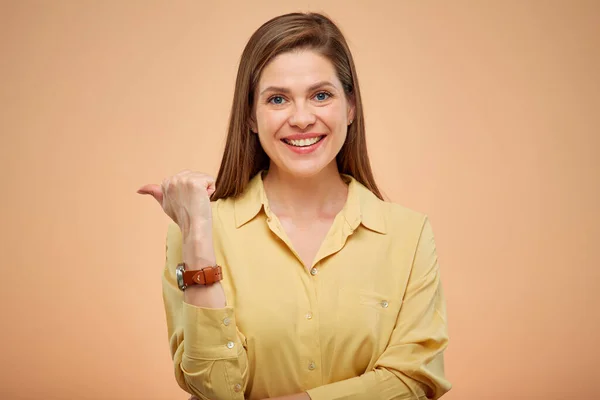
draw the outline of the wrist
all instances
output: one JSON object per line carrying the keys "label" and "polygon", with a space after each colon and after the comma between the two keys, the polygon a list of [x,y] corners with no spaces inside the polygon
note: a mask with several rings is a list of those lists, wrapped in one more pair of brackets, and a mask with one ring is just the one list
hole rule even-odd
{"label": "wrist", "polygon": [[212,241],[213,232],[212,225],[212,221],[199,220],[190,223],[186,228],[187,229],[182,229],[182,238],[184,244],[189,243],[201,243],[205,242]]}
{"label": "wrist", "polygon": [[212,266],[216,264],[216,258],[213,245],[212,233],[206,233],[194,237],[194,239],[189,238],[182,243],[182,250],[183,260],[187,265],[188,269],[199,269],[208,266]]}
{"label": "wrist", "polygon": [[208,266],[214,266],[216,263],[216,258],[212,247],[208,248],[201,244],[194,245],[193,243],[188,244],[184,245],[183,250],[183,261],[186,265],[186,270],[196,270],[201,269]]}
{"label": "wrist", "polygon": [[190,231],[194,231],[198,230],[199,231],[212,230],[212,216],[207,216],[209,217],[194,218],[189,220],[189,229]]}

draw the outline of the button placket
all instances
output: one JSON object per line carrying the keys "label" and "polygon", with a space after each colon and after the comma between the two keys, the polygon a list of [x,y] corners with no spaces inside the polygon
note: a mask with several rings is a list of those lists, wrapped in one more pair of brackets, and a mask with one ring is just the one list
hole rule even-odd
{"label": "button placket", "polygon": [[322,286],[321,268],[324,267],[322,261],[316,261],[309,270],[305,268],[302,275],[302,279],[308,298],[308,302],[302,305],[304,313],[298,316],[304,321],[300,325],[302,332],[302,363],[299,367],[305,371],[305,384],[309,386],[314,387],[323,385],[323,380],[319,370],[319,363],[322,357],[320,326],[320,317],[319,292]]}

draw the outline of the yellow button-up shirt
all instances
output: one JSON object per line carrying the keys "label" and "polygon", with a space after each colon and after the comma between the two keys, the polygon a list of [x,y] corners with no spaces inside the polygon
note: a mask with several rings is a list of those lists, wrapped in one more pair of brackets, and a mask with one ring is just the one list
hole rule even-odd
{"label": "yellow button-up shirt", "polygon": [[182,235],[178,226],[171,222],[167,235],[166,263],[163,276],[163,293],[171,352],[174,363],[176,380],[184,390],[202,399],[223,400],[260,399],[307,391],[312,400],[351,399],[437,399],[451,388],[444,375],[443,354],[448,342],[446,312],[433,233],[427,217],[396,204],[382,201],[351,176],[342,175],[349,186],[346,203],[336,217],[309,271],[304,267],[276,215],[271,212],[260,172],[252,179],[244,193],[237,198],[222,199],[212,203],[214,244],[217,264],[222,265],[227,306],[220,309],[201,308],[185,303],[176,283],[175,270],[182,257]]}

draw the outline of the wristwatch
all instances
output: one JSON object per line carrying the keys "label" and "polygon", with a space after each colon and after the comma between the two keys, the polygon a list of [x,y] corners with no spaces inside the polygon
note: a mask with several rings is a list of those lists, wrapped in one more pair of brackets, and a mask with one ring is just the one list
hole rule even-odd
{"label": "wristwatch", "polygon": [[184,290],[189,286],[194,285],[211,285],[223,279],[221,267],[217,265],[208,267],[198,270],[186,271],[186,264],[182,262],[177,265],[176,272],[176,278],[179,289]]}

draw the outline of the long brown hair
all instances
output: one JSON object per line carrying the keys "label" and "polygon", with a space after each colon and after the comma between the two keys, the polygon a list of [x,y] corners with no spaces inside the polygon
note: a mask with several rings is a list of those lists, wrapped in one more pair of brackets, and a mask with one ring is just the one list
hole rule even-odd
{"label": "long brown hair", "polygon": [[250,122],[253,108],[254,94],[263,70],[270,60],[282,53],[300,49],[310,49],[319,53],[331,61],[342,84],[347,99],[355,105],[355,116],[348,130],[347,138],[336,158],[339,172],[353,177],[381,199],[383,198],[374,180],[367,152],[363,109],[356,70],[351,53],[344,37],[339,28],[327,17],[318,13],[290,13],[273,18],[261,26],[250,38],[242,54],[238,71],[225,148],[215,186],[217,190],[211,195],[212,200],[237,196],[243,192],[251,178],[260,171],[269,167],[269,158],[263,149],[256,134],[250,131]]}

